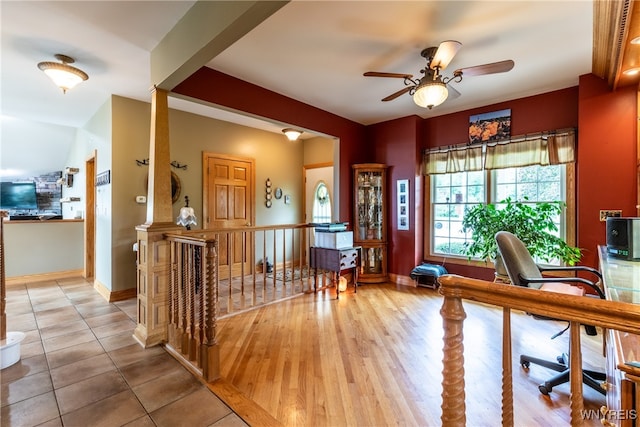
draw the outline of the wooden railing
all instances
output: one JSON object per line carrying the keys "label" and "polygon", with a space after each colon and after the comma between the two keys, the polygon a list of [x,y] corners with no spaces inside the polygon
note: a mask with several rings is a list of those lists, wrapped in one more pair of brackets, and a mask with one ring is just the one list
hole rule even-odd
{"label": "wooden railing", "polygon": [[502,408],[502,426],[514,426],[513,411],[510,309],[514,309],[570,322],[570,348],[569,348],[571,419],[571,426],[582,426],[583,422],[582,366],[580,340],[580,324],[587,324],[637,334],[640,329],[640,305],[563,294],[495,283],[452,275],[447,275],[440,278],[440,292],[445,298],[440,312],[443,319],[444,335],[442,413],[442,426],[462,426],[466,425],[463,347],[463,322],[466,316],[462,302],[465,299],[503,307]]}
{"label": "wooden railing", "polygon": [[216,336],[216,324],[220,317],[307,292],[312,291],[311,272],[307,260],[313,229],[306,224],[263,227],[246,227],[234,229],[198,230],[164,234],[171,246],[171,264],[168,297],[168,336],[167,349],[195,373],[209,382],[219,378],[219,352]]}

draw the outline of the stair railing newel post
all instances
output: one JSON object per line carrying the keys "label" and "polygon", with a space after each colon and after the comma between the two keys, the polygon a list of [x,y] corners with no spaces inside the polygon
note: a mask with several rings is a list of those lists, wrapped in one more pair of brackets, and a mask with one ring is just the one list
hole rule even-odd
{"label": "stair railing newel post", "polygon": [[444,336],[443,361],[442,406],[442,413],[441,418],[443,426],[465,426],[466,422],[464,367],[463,323],[466,316],[459,291],[447,288],[446,283],[442,283],[439,291],[444,297],[442,307],[440,311],[443,321]]}

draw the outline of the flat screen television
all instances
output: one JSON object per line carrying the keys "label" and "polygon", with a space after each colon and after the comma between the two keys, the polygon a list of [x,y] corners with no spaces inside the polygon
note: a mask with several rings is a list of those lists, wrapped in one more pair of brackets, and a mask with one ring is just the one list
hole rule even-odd
{"label": "flat screen television", "polygon": [[6,210],[33,210],[38,209],[36,193],[36,186],[34,182],[22,182],[18,183],[10,182],[0,182],[0,208]]}

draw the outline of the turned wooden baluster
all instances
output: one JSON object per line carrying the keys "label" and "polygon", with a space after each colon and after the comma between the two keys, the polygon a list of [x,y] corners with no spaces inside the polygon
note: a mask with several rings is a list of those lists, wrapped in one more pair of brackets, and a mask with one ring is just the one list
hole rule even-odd
{"label": "turned wooden baluster", "polygon": [[195,339],[197,343],[197,350],[198,354],[195,362],[201,367],[201,352],[202,344],[205,339],[205,330],[206,326],[205,322],[206,306],[206,287],[203,281],[204,273],[203,275],[204,266],[202,260],[203,247],[199,246],[194,247],[196,280],[195,285],[196,293],[195,293],[197,312],[196,336]]}
{"label": "turned wooden baluster", "polygon": [[179,266],[178,251],[178,242],[171,242],[170,247],[170,260],[171,258],[170,266],[171,270],[169,286],[169,296],[168,319],[168,341],[170,345],[174,346],[176,342],[176,331],[178,318],[177,297],[178,273]]}
{"label": "turned wooden baluster", "polygon": [[189,281],[186,285],[187,291],[187,297],[188,301],[187,304],[189,312],[188,315],[188,333],[189,337],[188,354],[188,359],[192,361],[196,361],[197,342],[196,337],[196,302],[195,291],[196,283],[195,281],[196,277],[195,270],[196,272],[195,259],[195,247],[189,244]]}
{"label": "turned wooden baluster", "polygon": [[460,296],[445,295],[440,313],[443,319],[444,336],[443,367],[442,413],[441,417],[442,425],[447,427],[464,426],[466,422],[465,405],[465,395],[464,372],[463,322],[466,317]]}
{"label": "turned wooden baluster", "polygon": [[502,414],[503,426],[514,426],[513,399],[512,368],[511,334],[510,309],[504,306],[503,311],[503,329],[502,352],[502,365],[503,369],[502,382]]}
{"label": "turned wooden baluster", "polygon": [[584,425],[583,413],[584,415],[583,386],[582,380],[583,375],[582,370],[582,360],[580,330],[580,322],[570,321],[570,353],[569,357],[570,379],[570,395],[571,417],[571,425],[574,427]]}
{"label": "turned wooden baluster", "polygon": [[217,344],[217,336],[216,331],[217,325],[218,303],[217,272],[217,240],[215,241],[208,241],[206,245],[206,271],[203,289],[207,296],[206,305],[203,310],[205,314],[205,333],[206,341],[201,344],[201,350],[200,354],[201,360],[200,364],[203,370],[203,376],[206,381],[212,381],[220,378],[220,369],[219,348]]}
{"label": "turned wooden baluster", "polygon": [[181,332],[180,353],[186,354],[188,349],[188,340],[189,338],[187,333],[188,323],[187,321],[188,317],[188,303],[187,290],[189,281],[188,278],[188,245],[182,245],[182,280],[179,291],[179,299],[181,308],[179,329]]}

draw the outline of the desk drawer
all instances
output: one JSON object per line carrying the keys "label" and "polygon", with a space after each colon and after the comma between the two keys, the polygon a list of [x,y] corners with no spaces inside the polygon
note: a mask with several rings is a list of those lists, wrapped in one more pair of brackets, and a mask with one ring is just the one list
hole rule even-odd
{"label": "desk drawer", "polygon": [[341,251],[340,254],[340,270],[355,268],[357,265],[357,261],[358,251],[354,249],[353,250],[349,250]]}

